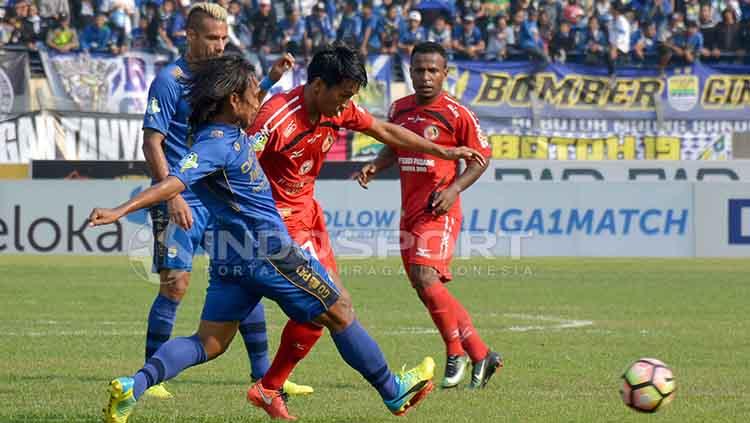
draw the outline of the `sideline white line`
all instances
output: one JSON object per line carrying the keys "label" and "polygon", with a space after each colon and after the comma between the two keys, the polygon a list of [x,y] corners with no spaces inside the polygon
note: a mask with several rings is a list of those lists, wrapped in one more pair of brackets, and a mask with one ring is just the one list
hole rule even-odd
{"label": "sideline white line", "polygon": [[[515,313],[494,314],[490,316],[501,316],[508,319],[514,319],[526,321],[534,321],[548,323],[546,324],[524,325],[514,325],[509,327],[490,330],[495,332],[500,331],[525,332],[534,331],[554,331],[566,329],[572,329],[593,326],[594,322],[590,320],[584,320],[568,319],[555,316]],[[387,335],[426,335],[439,334],[435,328],[427,327],[405,327],[394,330],[382,331]],[[489,331],[485,328],[484,331]]]}

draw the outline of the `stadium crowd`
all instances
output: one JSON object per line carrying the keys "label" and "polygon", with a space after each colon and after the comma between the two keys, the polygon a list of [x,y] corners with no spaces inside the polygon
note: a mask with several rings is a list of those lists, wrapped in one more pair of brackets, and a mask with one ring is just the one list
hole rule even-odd
{"label": "stadium crowd", "polygon": [[[629,0],[506,0],[296,0],[292,1],[250,0],[217,0],[230,12],[229,48],[245,53],[264,65],[284,50],[306,59],[319,47],[335,40],[341,40],[355,46],[364,54],[406,54],[419,41],[430,40],[442,43],[456,60],[477,60],[494,61],[530,59],[542,65],[550,61],[608,65],[611,70],[618,64],[675,65],[697,62],[745,63],[750,43],[750,0]],[[79,51],[116,54],[129,50],[142,50],[177,56],[186,45],[186,16],[191,0],[0,0],[0,44],[34,50],[46,48],[62,52]]]}

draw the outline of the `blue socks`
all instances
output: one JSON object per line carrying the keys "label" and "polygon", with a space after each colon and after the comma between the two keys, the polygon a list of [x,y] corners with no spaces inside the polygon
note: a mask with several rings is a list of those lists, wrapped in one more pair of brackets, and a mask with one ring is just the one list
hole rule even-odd
{"label": "blue socks", "polygon": [[361,374],[379,393],[384,400],[392,400],[398,395],[395,383],[394,376],[388,367],[382,352],[375,341],[360,324],[358,320],[354,320],[351,325],[342,331],[331,335],[336,346],[344,361]]}
{"label": "blue socks", "polygon": [[266,329],[264,306],[260,301],[239,325],[239,331],[243,339],[247,352],[251,367],[251,377],[255,380],[262,378],[270,367],[268,352],[268,343]]}
{"label": "blue socks", "polygon": [[185,369],[205,362],[207,358],[206,353],[196,334],[190,337],[178,337],[168,341],[159,349],[133,377],[135,381],[133,389],[134,398],[138,399],[146,389],[174,377]]}
{"label": "blue socks", "polygon": [[148,323],[145,356],[147,362],[154,354],[171,336],[176,316],[176,313],[179,303],[159,294],[153,302],[148,318]]}

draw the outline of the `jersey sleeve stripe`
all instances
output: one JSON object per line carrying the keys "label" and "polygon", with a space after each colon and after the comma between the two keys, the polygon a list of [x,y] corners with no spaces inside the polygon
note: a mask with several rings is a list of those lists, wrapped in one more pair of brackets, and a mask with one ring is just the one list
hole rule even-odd
{"label": "jersey sleeve stripe", "polygon": [[444,96],[445,99],[451,103],[457,106],[465,112],[467,113],[475,127],[478,128],[480,127],[479,123],[476,118],[474,114],[467,108],[463,105],[457,102],[448,96]]}
{"label": "jersey sleeve stripe", "polygon": [[302,108],[302,107],[301,103],[286,113],[269,131],[272,132],[274,131],[282,124],[293,114]]}
{"label": "jersey sleeve stripe", "polygon": [[453,127],[450,123],[447,118],[446,118],[440,113],[436,111],[432,110],[425,110],[424,112],[432,116],[437,119],[444,125],[448,128],[451,133],[455,132]]}
{"label": "jersey sleeve stripe", "polygon": [[299,96],[296,96],[282,106],[267,119],[263,124],[263,128],[268,129],[269,123],[273,121],[276,117],[290,106],[294,104],[298,99],[299,101]]}

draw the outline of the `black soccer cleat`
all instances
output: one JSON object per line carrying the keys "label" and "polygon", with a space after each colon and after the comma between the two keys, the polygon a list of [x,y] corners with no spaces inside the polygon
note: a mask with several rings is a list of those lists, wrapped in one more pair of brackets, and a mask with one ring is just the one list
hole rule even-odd
{"label": "black soccer cleat", "polygon": [[471,389],[479,389],[484,388],[494,374],[504,366],[504,362],[500,354],[490,350],[485,358],[473,364],[472,377],[469,387]]}

